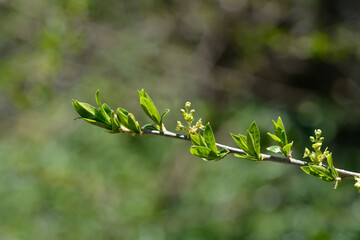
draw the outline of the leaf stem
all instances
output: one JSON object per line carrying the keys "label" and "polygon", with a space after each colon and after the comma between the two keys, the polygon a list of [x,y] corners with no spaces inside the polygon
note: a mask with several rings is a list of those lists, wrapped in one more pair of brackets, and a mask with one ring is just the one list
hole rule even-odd
{"label": "leaf stem", "polygon": [[[291,158],[287,158],[279,157],[261,153],[262,158],[263,156],[263,161],[268,161],[286,164],[294,165],[300,167],[307,166],[308,162]],[[172,138],[185,140],[190,141],[190,137],[186,135],[182,134],[178,134],[168,131],[163,131],[165,132],[154,130],[142,129],[142,134],[154,135],[168,137]],[[347,178],[360,177],[360,173],[345,170],[336,168],[336,170],[341,178]],[[230,153],[235,153],[244,155],[246,154],[243,150],[229,146],[218,143],[216,143],[216,146],[226,149],[230,151]]]}

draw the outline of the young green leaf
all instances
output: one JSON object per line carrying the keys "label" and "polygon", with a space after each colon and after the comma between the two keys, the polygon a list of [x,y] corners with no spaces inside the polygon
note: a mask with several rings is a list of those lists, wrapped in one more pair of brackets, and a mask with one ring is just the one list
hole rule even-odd
{"label": "young green leaf", "polygon": [[105,124],[97,121],[93,119],[83,118],[82,119],[91,124],[96,126],[104,128],[108,130],[112,130],[112,126],[110,125]]}
{"label": "young green leaf", "polygon": [[273,120],[274,131],[275,135],[270,133],[267,134],[274,140],[275,140],[280,148],[280,150],[286,158],[290,158],[291,156],[291,148],[293,144],[293,142],[289,143],[288,142],[287,136],[284,125],[281,118],[279,116],[277,122],[276,122]]}
{"label": "young green leaf", "polygon": [[279,115],[277,122],[277,124],[280,128],[285,130],[285,129],[284,125],[280,116]]}
{"label": "young green leaf", "polygon": [[201,146],[192,146],[190,149],[191,154],[192,154],[199,157],[204,158],[207,160],[214,160],[218,158],[218,157],[217,153],[213,151],[209,148]]}
{"label": "young green leaf", "polygon": [[282,143],[282,142],[280,138],[270,133],[267,133],[271,138],[280,144]]}
{"label": "young green leaf", "polygon": [[203,134],[203,136],[205,140],[206,144],[212,151],[217,152],[217,149],[214,134],[211,127],[209,123],[205,126],[205,128]]}
{"label": "young green leaf", "polygon": [[287,157],[290,157],[291,155],[291,148],[293,144],[293,142],[291,142],[284,146],[282,150],[283,150],[283,154]]}
{"label": "young green leaf", "polygon": [[158,111],[152,101],[147,98],[143,97],[140,97],[140,103],[145,113],[158,125],[160,125],[160,117]]}
{"label": "young green leaf", "polygon": [[258,156],[260,153],[260,134],[257,124],[254,122],[250,125],[249,130],[249,131],[254,141],[254,149]]}
{"label": "young green leaf", "polygon": [[269,151],[276,153],[280,153],[281,152],[281,148],[278,146],[274,146],[276,145],[265,148]]}
{"label": "young green leaf", "polygon": [[221,149],[218,155],[219,157],[219,159],[217,160],[223,159],[226,155],[230,153],[230,151],[229,150],[224,148],[225,149]]}
{"label": "young green leaf", "polygon": [[248,150],[250,155],[255,156],[253,157],[257,158],[257,153],[255,149],[255,142],[253,137],[249,131],[248,129],[247,132],[247,144]]}
{"label": "young green leaf", "polygon": [[166,111],[165,109],[162,115],[161,114],[160,122],[162,123],[163,122],[163,118],[170,112],[170,109],[166,109]]}
{"label": "young green leaf", "polygon": [[246,141],[246,136],[242,135],[241,134],[237,135],[230,133],[232,137],[239,147],[246,153],[250,154],[248,149]]}
{"label": "young green leaf", "polygon": [[103,103],[102,106],[105,111],[105,113],[109,116],[110,116],[111,119],[111,111],[112,111],[110,107],[105,103]]}
{"label": "young green leaf", "polygon": [[72,104],[79,115],[83,118],[89,118],[91,119],[95,117],[95,115],[96,109],[91,105],[87,103],[80,102],[76,100],[72,100]]}
{"label": "young green leaf", "polygon": [[112,132],[119,132],[120,124],[117,119],[116,120],[115,114],[113,110],[112,109],[110,114],[111,118],[111,122],[112,128]]}
{"label": "young green leaf", "polygon": [[201,143],[200,139],[200,135],[199,133],[197,134],[190,134],[190,138],[192,142],[192,144],[196,146],[200,146],[200,141]]}
{"label": "young green leaf", "polygon": [[155,105],[148,94],[146,92],[143,88],[140,92],[139,90],[138,93],[140,99],[140,103],[144,111],[156,124],[160,126],[161,124],[159,113]]}
{"label": "young green leaf", "polygon": [[310,167],[310,165],[308,166],[301,167],[302,170],[309,175],[316,177],[324,181],[331,182],[329,181],[334,181],[330,179],[326,176],[322,174],[321,174],[317,171]]}
{"label": "young green leaf", "polygon": [[143,126],[142,125],[142,129],[153,130],[158,130],[158,128],[157,128],[152,124],[147,124]]}
{"label": "young green leaf", "polygon": [[236,155],[236,157],[252,161],[258,161],[260,160],[252,156],[248,155],[234,154],[235,157]]}
{"label": "young green leaf", "polygon": [[109,116],[106,112],[102,104],[101,103],[99,95],[99,90],[97,90],[95,94],[95,98],[97,103],[102,116],[103,116],[103,120],[104,119],[106,124],[111,124],[111,121]]}
{"label": "young green leaf", "polygon": [[120,123],[126,127],[128,124],[128,114],[129,114],[126,110],[119,107],[117,110],[117,117]]}
{"label": "young green leaf", "polygon": [[128,116],[128,125],[129,129],[133,131],[133,132],[138,134],[141,133],[141,129],[138,123],[135,119],[134,115],[131,113],[129,113]]}
{"label": "young green leaf", "polygon": [[339,175],[333,164],[332,154],[331,152],[328,156],[327,160],[329,167],[330,172],[331,170],[332,175],[335,179],[340,177],[339,176]]}

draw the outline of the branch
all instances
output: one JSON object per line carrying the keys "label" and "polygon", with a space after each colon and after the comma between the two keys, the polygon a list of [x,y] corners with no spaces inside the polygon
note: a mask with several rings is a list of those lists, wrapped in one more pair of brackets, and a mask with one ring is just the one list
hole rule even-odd
{"label": "branch", "polygon": [[[286,164],[294,165],[300,167],[307,166],[308,162],[291,158],[285,158],[274,156],[273,156],[266,154],[261,154],[263,158],[262,162],[263,161],[268,161]],[[169,131],[165,131],[163,132],[155,130],[141,129],[143,134],[154,135],[168,137],[172,138],[185,140],[190,141],[190,140],[189,136],[181,134],[177,134]],[[336,168],[336,169],[339,174],[341,178],[349,178],[360,177],[360,173],[345,170]],[[230,153],[235,153],[245,155],[244,151],[240,149],[217,143],[216,144],[218,147],[226,149],[230,151]]]}

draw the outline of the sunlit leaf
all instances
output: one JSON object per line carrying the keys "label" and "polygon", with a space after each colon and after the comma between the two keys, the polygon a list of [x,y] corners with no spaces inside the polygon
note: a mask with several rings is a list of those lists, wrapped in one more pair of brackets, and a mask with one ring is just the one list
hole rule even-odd
{"label": "sunlit leaf", "polygon": [[160,125],[160,117],[158,111],[152,101],[147,98],[143,97],[140,97],[140,103],[144,111],[156,124]]}
{"label": "sunlit leaf", "polygon": [[111,121],[109,116],[106,112],[102,104],[101,103],[99,95],[99,90],[97,90],[95,94],[95,98],[98,105],[100,111],[106,123],[111,124]]}
{"label": "sunlit leaf", "polygon": [[249,131],[252,137],[254,142],[253,147],[254,145],[254,149],[257,154],[257,156],[260,152],[260,133],[257,125],[256,122],[253,122],[250,126],[248,131]]}
{"label": "sunlit leaf", "polygon": [[217,152],[217,150],[215,138],[211,127],[209,123],[207,123],[204,130],[203,135],[204,138],[206,143],[207,147],[209,147],[212,151]]}
{"label": "sunlit leaf", "polygon": [[82,118],[82,119],[91,124],[96,126],[104,128],[108,130],[112,130],[112,126],[107,124],[102,123],[92,119]]}
{"label": "sunlit leaf", "polygon": [[290,143],[289,143],[283,147],[283,152],[285,153],[286,157],[289,157],[290,155],[291,147],[293,146],[293,142],[292,142]]}
{"label": "sunlit leaf", "polygon": [[237,135],[230,133],[232,137],[237,144],[244,152],[249,153],[249,152],[246,141],[246,136],[242,135],[241,134]]}
{"label": "sunlit leaf", "polygon": [[214,160],[218,158],[217,154],[209,148],[201,146],[192,146],[190,149],[191,154],[202,158],[206,158],[206,160]]}
{"label": "sunlit leaf", "polygon": [[252,156],[248,155],[234,154],[234,156],[240,158],[253,161],[258,161],[260,160]]}
{"label": "sunlit leaf", "polygon": [[88,118],[93,119],[95,116],[95,111],[96,109],[91,105],[87,103],[80,102],[76,100],[74,100],[73,99],[72,104],[79,115],[84,118]]}
{"label": "sunlit leaf", "polygon": [[248,129],[247,132],[247,145],[249,153],[249,155],[251,155],[255,157],[256,159],[257,153],[255,149],[255,145],[254,147],[255,143],[254,140],[250,132],[249,131]]}
{"label": "sunlit leaf", "polygon": [[276,153],[280,153],[281,152],[281,148],[278,146],[272,146],[265,148],[269,151]]}
{"label": "sunlit leaf", "polygon": [[279,143],[281,143],[281,139],[278,137],[270,133],[267,133],[272,139]]}
{"label": "sunlit leaf", "polygon": [[143,126],[142,125],[142,129],[153,130],[160,130],[152,124],[147,124]]}
{"label": "sunlit leaf", "polygon": [[128,125],[130,130],[131,130],[135,133],[141,133],[141,131],[140,127],[138,123],[135,119],[134,115],[131,113],[129,113],[128,116]]}

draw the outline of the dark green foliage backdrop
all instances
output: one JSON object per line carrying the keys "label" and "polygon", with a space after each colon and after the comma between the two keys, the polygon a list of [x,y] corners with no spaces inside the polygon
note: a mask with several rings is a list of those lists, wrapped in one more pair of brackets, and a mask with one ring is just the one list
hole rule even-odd
{"label": "dark green foliage backdrop", "polygon": [[272,130],[271,120],[281,115],[287,128],[290,139],[295,140],[294,157],[301,158],[305,146],[310,146],[308,138],[316,127],[323,130],[326,144],[334,154],[335,166],[355,171],[360,171],[359,135],[360,131],[360,73],[359,69],[360,49],[360,4],[355,1],[245,1],[229,0],[207,1],[176,1],[52,0],[0,0],[0,239],[15,239],[157,239],[360,239],[360,199],[353,187],[353,181],[343,181],[335,192],[332,185],[306,175],[298,168],[271,163],[257,164],[231,157],[218,162],[205,162],[189,154],[189,143],[152,136],[136,137],[106,134],[103,130],[73,119],[77,116],[71,105],[71,98],[95,104],[93,93],[100,88],[103,101],[114,108],[121,106],[134,113],[142,125],[148,121],[139,104],[136,90],[144,87],[161,110],[169,107],[172,111],[166,118],[167,129],[174,129],[181,116],[178,110],[190,99],[204,123],[210,121],[219,142],[235,146],[228,132],[243,133],[252,121],[256,120],[262,133],[262,146],[273,145],[265,133]]}

